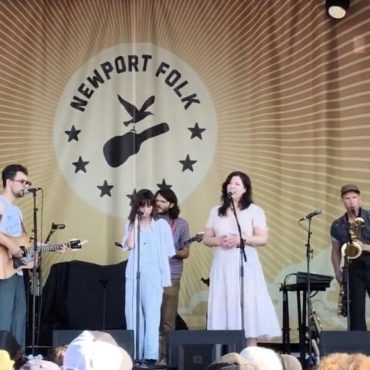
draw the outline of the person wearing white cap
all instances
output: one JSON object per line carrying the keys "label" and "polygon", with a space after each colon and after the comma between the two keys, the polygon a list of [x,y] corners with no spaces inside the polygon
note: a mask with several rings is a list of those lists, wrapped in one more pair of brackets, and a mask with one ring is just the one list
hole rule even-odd
{"label": "person wearing white cap", "polygon": [[97,331],[84,331],[69,344],[63,359],[63,370],[131,370],[133,366],[132,360],[127,352],[123,348],[119,347],[110,334]]}
{"label": "person wearing white cap", "polygon": [[18,369],[20,370],[60,370],[60,367],[56,364],[50,361],[39,359],[33,359],[29,360],[23,365]]}
{"label": "person wearing white cap", "polygon": [[[344,254],[347,255],[349,250],[343,249],[345,243],[354,245],[354,241],[358,248],[358,256],[355,254],[348,256],[348,270],[346,262],[344,271],[348,271],[348,278],[349,297],[347,295],[347,286],[342,284],[343,294],[339,306],[340,308],[339,313],[345,316],[349,315],[349,329],[363,331],[367,330],[366,324],[365,305],[366,292],[370,293],[370,211],[361,207],[361,198],[360,191],[357,185],[353,184],[347,184],[342,186],[340,192],[341,200],[344,206],[346,212],[340,217],[333,221],[330,230],[330,234],[332,242],[331,260],[337,282],[341,284],[347,281],[346,276],[344,276],[342,266],[342,249],[345,250]],[[346,308],[348,298],[349,298],[349,313]]]}

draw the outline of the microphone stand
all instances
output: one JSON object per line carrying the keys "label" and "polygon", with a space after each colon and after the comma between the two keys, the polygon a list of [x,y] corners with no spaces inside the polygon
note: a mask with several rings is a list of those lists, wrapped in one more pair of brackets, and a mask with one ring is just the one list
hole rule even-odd
{"label": "microphone stand", "polygon": [[140,282],[141,278],[140,263],[140,256],[141,252],[140,247],[140,229],[141,213],[138,213],[137,217],[138,217],[137,233],[136,258],[137,265],[136,274],[136,313],[135,311],[136,317],[136,333],[135,348],[136,346],[135,355],[135,362],[139,362],[140,360],[139,356],[140,342],[140,321],[139,323],[140,315]]}
{"label": "microphone stand", "polygon": [[[38,320],[37,325],[37,335],[35,343],[38,345],[40,336],[41,326],[41,320],[42,298],[42,285],[43,287],[42,272],[41,264],[42,262],[42,254],[43,253],[39,252],[38,261],[38,265],[37,269],[38,273],[37,279],[38,289],[39,287],[38,294],[39,297],[37,315]],[[56,230],[52,225],[46,239],[45,238],[44,244],[48,243],[52,235]],[[35,281],[33,281],[33,287],[35,287]],[[33,294],[35,294],[35,288],[33,288]]]}
{"label": "microphone stand", "polygon": [[[312,311],[311,290],[310,267],[310,259],[312,258],[313,252],[310,243],[311,236],[312,234],[311,229],[311,225],[312,217],[309,217],[308,220],[309,221],[308,225],[307,236],[306,249],[307,271],[306,291],[307,297],[306,301],[307,307],[307,321],[308,327],[307,325],[308,343],[308,350],[309,362],[313,361],[312,356],[312,320],[313,316]],[[309,366],[314,365],[314,363],[310,363]],[[302,337],[301,340],[305,340]]]}
{"label": "microphone stand", "polygon": [[35,342],[36,320],[36,302],[35,285],[37,270],[36,266],[37,264],[37,249],[38,251],[37,242],[38,239],[37,234],[37,212],[38,210],[36,206],[36,192],[32,192],[33,198],[33,254],[34,252],[33,258],[33,262],[32,277],[33,285],[32,308],[32,314],[31,343],[31,347],[32,355],[35,356]]}
{"label": "microphone stand", "polygon": [[345,286],[346,301],[345,302],[346,306],[347,320],[347,331],[351,331],[351,322],[350,301],[350,291],[349,282],[350,278],[349,277],[349,273],[350,263],[347,255],[346,254],[344,264],[342,282]]}
{"label": "microphone stand", "polygon": [[106,304],[107,286],[109,279],[107,278],[105,279],[101,279],[100,278],[99,283],[102,284],[103,290],[103,297],[102,314],[102,331],[105,331],[106,327]]}
{"label": "microphone stand", "polygon": [[232,196],[229,198],[231,202],[232,210],[234,214],[237,225],[239,235],[240,239],[240,246],[239,244],[240,252],[239,266],[240,268],[240,299],[241,315],[241,319],[242,329],[245,334],[244,312],[244,267],[243,260],[247,263],[247,259],[245,251],[245,247],[244,238],[243,240],[240,224],[237,215],[235,205]]}

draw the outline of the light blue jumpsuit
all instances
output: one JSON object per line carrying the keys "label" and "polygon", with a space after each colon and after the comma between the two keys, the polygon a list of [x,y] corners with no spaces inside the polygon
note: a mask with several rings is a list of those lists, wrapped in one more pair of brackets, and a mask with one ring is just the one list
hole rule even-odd
{"label": "light blue jumpsuit", "polygon": [[[137,248],[137,242],[134,249],[130,250],[128,262],[126,269],[125,300],[125,312],[127,329],[136,331],[136,283],[137,251],[140,250],[140,287],[139,326],[139,343],[138,354],[137,359],[158,359],[159,351],[159,334],[161,307],[163,292],[163,286],[171,286],[169,263],[169,257],[175,254],[174,244],[171,229],[167,222],[163,220],[152,220],[151,230],[140,230],[140,248]],[[126,237],[130,226],[126,226]],[[122,244],[125,246],[124,242],[126,239],[125,237]],[[135,345],[136,343],[136,332],[135,334]]]}

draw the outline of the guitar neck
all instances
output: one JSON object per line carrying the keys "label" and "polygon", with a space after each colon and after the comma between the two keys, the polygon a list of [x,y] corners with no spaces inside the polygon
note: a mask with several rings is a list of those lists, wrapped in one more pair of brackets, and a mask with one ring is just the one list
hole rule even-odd
{"label": "guitar neck", "polygon": [[201,241],[203,237],[203,233],[200,233],[195,236],[191,238],[186,240],[180,245],[180,249],[181,249],[192,243],[196,241],[199,242]]}
{"label": "guitar neck", "polygon": [[[55,251],[61,249],[63,245],[62,243],[57,243],[55,244],[43,244],[39,246],[38,245],[37,251],[40,252],[51,251]],[[69,243],[65,243],[68,247],[69,247]]]}

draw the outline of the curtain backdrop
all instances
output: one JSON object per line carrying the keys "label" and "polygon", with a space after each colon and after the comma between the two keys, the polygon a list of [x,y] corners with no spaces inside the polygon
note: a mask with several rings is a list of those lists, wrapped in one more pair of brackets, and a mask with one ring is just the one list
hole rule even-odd
{"label": "curtain backdrop", "polygon": [[[143,186],[154,190],[169,186],[177,193],[181,206],[181,215],[188,220],[192,235],[203,230],[211,207],[218,204],[222,183],[230,171],[243,170],[252,178],[254,201],[266,210],[270,235],[269,244],[259,251],[271,295],[281,318],[281,294],[278,289],[287,274],[306,270],[307,231],[298,224],[299,219],[312,210],[323,209],[322,215],[313,219],[311,243],[312,249],[311,272],[331,275],[329,226],[343,212],[339,191],[342,183],[355,182],[360,187],[365,205],[370,203],[370,3],[366,0],[353,0],[346,18],[336,22],[325,15],[325,0],[105,0],[0,0],[0,124],[1,166],[20,162],[28,167],[33,185],[41,188],[36,197],[39,238],[45,240],[52,222],[67,225],[52,235],[52,242],[73,239],[89,240],[80,251],[59,255],[44,253],[42,264],[45,277],[53,264],[71,260],[81,260],[105,265],[119,263],[128,256],[113,244],[120,241],[129,210],[130,196]],[[201,244],[193,244],[182,280],[180,312],[191,328],[203,328],[205,324],[208,289],[200,280],[209,276],[212,251]],[[337,317],[338,286],[334,281],[328,290],[314,296],[314,306],[325,329],[344,328],[345,320]],[[33,197],[29,196],[19,202],[28,232],[33,230]],[[291,317],[296,317],[292,296]]]}

